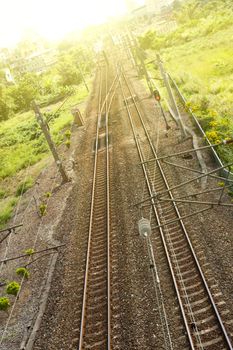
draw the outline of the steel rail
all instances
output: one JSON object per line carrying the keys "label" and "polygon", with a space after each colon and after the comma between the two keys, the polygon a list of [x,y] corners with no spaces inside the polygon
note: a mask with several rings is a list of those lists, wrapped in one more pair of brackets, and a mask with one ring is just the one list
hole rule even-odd
{"label": "steel rail", "polygon": [[[107,290],[108,302],[107,300],[108,308],[107,312],[108,314],[108,350],[111,350],[111,255],[110,232],[110,180],[109,161],[110,163],[109,156],[109,131],[108,127],[109,117],[109,112],[108,99],[106,99],[105,109],[106,137],[106,167],[107,189]],[[108,67],[107,65],[106,74],[106,96],[108,95],[107,90],[108,92]]]}
{"label": "steel rail", "polygon": [[90,256],[91,245],[92,233],[92,227],[94,212],[95,187],[96,185],[97,164],[98,154],[98,150],[99,128],[99,123],[101,115],[100,114],[101,106],[102,84],[102,72],[100,68],[100,83],[99,87],[98,108],[98,113],[96,129],[95,155],[94,163],[93,182],[92,186],[91,203],[90,218],[89,222],[88,241],[86,260],[85,276],[84,285],[83,295],[82,312],[80,329],[79,344],[78,349],[81,350],[83,349],[84,331],[85,326],[86,308],[87,295],[88,279],[89,272]]}
{"label": "steel rail", "polygon": [[[88,237],[88,245],[86,259],[86,265],[84,286],[83,293],[82,313],[81,320],[79,344],[78,350],[84,349],[85,325],[85,320],[87,312],[87,296],[88,282],[91,248],[93,226],[94,214],[94,205],[97,194],[96,191],[96,184],[98,175],[97,172],[98,157],[99,151],[99,133],[101,116],[104,111],[105,117],[105,139],[106,145],[105,149],[106,157],[106,171],[105,175],[106,181],[106,241],[107,239],[106,247],[107,265],[106,269],[107,271],[106,275],[107,305],[106,309],[107,319],[107,349],[112,350],[112,337],[111,318],[112,320],[111,311],[111,240],[110,233],[111,235],[110,210],[110,166],[109,147],[110,149],[109,140],[109,113],[113,99],[115,95],[117,86],[116,84],[118,76],[117,74],[108,90],[108,68],[106,65],[105,76],[105,87],[103,87],[103,76],[100,68],[100,77],[98,109],[98,114],[96,132],[95,155],[91,200],[91,207]],[[103,99],[102,94],[106,97]]]}
{"label": "steel rail", "polygon": [[[126,102],[126,108],[127,112],[130,122],[134,137],[135,142],[141,162],[142,167],[146,182],[149,193],[152,199],[152,204],[154,213],[157,221],[160,226],[161,224],[161,223],[158,212],[156,207],[154,198],[153,197],[153,191],[151,187],[149,178],[147,173],[145,163],[142,161],[144,160],[142,152],[137,137],[137,133],[135,127],[133,123],[133,118],[128,105]],[[165,252],[172,278],[178,299],[178,300],[183,318],[184,319],[185,327],[187,331],[188,337],[190,339],[191,349],[195,350],[190,332],[188,325],[188,323],[182,303],[176,280],[175,275],[167,246],[165,239],[163,230],[159,226],[159,229]],[[124,78],[125,82],[126,80],[124,74],[122,74]],[[123,90],[122,88],[122,92],[123,94]]]}
{"label": "steel rail", "polygon": [[[181,215],[177,206],[174,200],[171,190],[167,190],[171,199],[173,200],[173,205],[179,219],[180,224],[185,236],[190,250],[200,275],[202,281],[215,314],[221,329],[224,336],[225,341],[229,349],[233,350],[231,342],[213,298],[212,294],[209,288],[203,272],[191,242],[188,235],[187,231],[182,220]],[[158,158],[145,124],[143,118],[131,89],[124,73],[122,73],[125,83],[128,89],[132,99],[134,103],[134,106],[140,119],[145,133],[155,158],[162,177],[167,189],[170,189],[165,175],[159,160],[156,158]],[[185,313],[177,284],[176,279],[170,259],[167,247],[164,247],[167,255],[168,252],[168,260],[171,273],[172,271],[172,276],[177,294],[177,295],[184,319],[185,326],[190,343],[192,349],[195,349],[190,331]],[[142,160],[143,156],[140,150],[140,146],[135,133],[135,130],[133,130],[134,136],[142,164]],[[166,245],[163,233],[161,236],[164,244]],[[146,169],[143,163],[142,166],[145,175]],[[155,205],[152,205],[156,214],[157,213]],[[162,233],[161,227],[159,227],[160,233]],[[152,190],[148,188],[151,195]],[[152,203],[154,204],[154,200],[152,197]],[[156,215],[158,219],[160,218]],[[161,223],[158,222],[160,226]]]}

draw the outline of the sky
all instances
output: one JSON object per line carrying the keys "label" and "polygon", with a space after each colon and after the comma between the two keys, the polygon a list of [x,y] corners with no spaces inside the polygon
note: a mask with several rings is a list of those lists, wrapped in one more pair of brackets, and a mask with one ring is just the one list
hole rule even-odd
{"label": "sky", "polygon": [[[66,34],[75,30],[84,28],[91,24],[98,24],[103,22],[110,17],[121,15],[126,12],[125,0],[0,0],[0,47],[8,47],[13,46],[23,37],[25,32],[32,30],[42,36],[49,40],[59,40]],[[143,4],[145,0],[133,0],[139,5]]]}

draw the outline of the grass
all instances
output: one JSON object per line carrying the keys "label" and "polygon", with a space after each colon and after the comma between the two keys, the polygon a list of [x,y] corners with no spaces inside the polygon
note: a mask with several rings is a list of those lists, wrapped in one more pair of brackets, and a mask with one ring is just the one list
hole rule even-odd
{"label": "grass", "polygon": [[[49,150],[45,140],[35,119],[34,112],[30,111],[29,112],[17,114],[16,116],[6,121],[0,123],[0,209],[0,227],[2,228],[11,217],[14,207],[17,202],[17,197],[26,192],[29,188],[33,186],[34,179],[46,164],[49,154]],[[64,129],[71,125],[73,118],[71,111],[72,107],[85,99],[88,94],[84,85],[79,85],[76,89],[75,93],[69,98],[59,111],[56,117],[49,124],[53,140],[58,145],[62,143],[64,139],[63,134]],[[42,113],[50,112],[50,114],[54,112],[61,106],[62,102],[60,102],[41,109]],[[29,175],[25,179],[26,167],[30,167]]]}
{"label": "grass", "polygon": [[5,201],[1,201],[0,221],[0,229],[4,228],[5,224],[9,221],[12,216],[14,208],[18,200],[17,198],[13,197],[9,197],[5,199],[3,200]]}
{"label": "grass", "polygon": [[34,182],[33,178],[31,177],[29,177],[24,180],[26,181],[21,182],[17,188],[16,191],[16,195],[17,197],[22,195],[23,194],[29,189],[33,186]]}
{"label": "grass", "polygon": [[[233,37],[233,25],[231,27],[206,37],[198,38],[189,43],[184,44],[176,48],[176,50],[166,49],[162,51],[162,57],[166,64],[167,69],[171,72],[181,89],[189,104],[199,119],[211,142],[215,143],[226,138],[233,138],[233,118],[232,114],[233,108],[233,47],[229,46],[228,38]],[[218,152],[224,162],[230,162],[233,156],[233,150],[231,146],[226,147],[219,147]]]}
{"label": "grass", "polygon": [[[180,25],[176,31],[161,38],[157,37],[154,42],[151,32],[145,38],[144,44],[150,47],[148,51],[148,60],[155,57],[155,53],[159,52],[165,67],[176,81],[192,110],[194,111],[211,142],[217,142],[227,138],[233,138],[233,46],[229,45],[229,41],[233,36],[233,12],[228,11],[222,19],[218,14],[213,15],[209,14],[206,18],[196,19],[191,24],[187,23]],[[233,146],[218,147],[218,153],[224,162],[229,163],[233,157]],[[151,65],[150,68],[154,76],[159,75],[157,68]],[[153,48],[157,48],[156,52]]]}
{"label": "grass", "polygon": [[[12,118],[0,124],[0,161],[1,165],[0,172],[0,180],[15,174],[20,170],[25,168],[29,165],[33,165],[43,158],[48,152],[48,148],[45,140],[35,120],[34,112],[30,111],[25,113],[19,114]],[[61,131],[71,123],[73,119],[70,109],[73,105],[82,101],[87,95],[85,88],[82,84],[74,95],[70,98],[64,106],[59,112],[59,116],[50,123],[51,133],[56,144],[60,144],[62,141],[62,136]],[[60,104],[60,102],[49,107],[50,112],[56,111]],[[48,111],[48,107],[41,110],[43,112]]]}

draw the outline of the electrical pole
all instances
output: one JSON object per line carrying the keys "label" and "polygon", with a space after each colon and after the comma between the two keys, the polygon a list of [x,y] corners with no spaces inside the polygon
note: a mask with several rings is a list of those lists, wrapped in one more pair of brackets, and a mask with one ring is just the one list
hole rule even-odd
{"label": "electrical pole", "polygon": [[169,98],[171,105],[172,110],[173,110],[177,120],[177,122],[179,126],[182,133],[183,138],[185,138],[187,137],[187,133],[186,132],[185,127],[181,118],[179,110],[175,100],[171,86],[166,71],[165,71],[159,55],[157,53],[157,60],[158,64],[162,77],[164,81],[165,86],[167,90]]}
{"label": "electrical pole", "polygon": [[42,113],[41,113],[39,108],[35,102],[34,100],[32,103],[32,107],[35,113],[36,118],[46,139],[46,140],[54,158],[55,162],[62,177],[62,183],[65,183],[69,181],[68,177],[64,169],[61,161],[58,154],[55,146],[53,142],[49,131],[48,126],[44,120],[43,117]]}
{"label": "electrical pole", "polygon": [[84,84],[88,92],[89,92],[89,89],[87,84],[83,73],[80,66],[80,63],[77,58],[77,66],[79,71]]}
{"label": "electrical pole", "polygon": [[[150,91],[151,95],[153,95],[153,88],[151,80],[148,74],[148,72],[146,68],[143,55],[142,50],[139,45],[138,42],[131,31],[129,29],[130,36],[133,42],[134,47],[135,51],[135,54],[139,62],[139,74],[143,73],[145,77],[147,82],[148,87]],[[137,62],[136,58],[135,61]]]}

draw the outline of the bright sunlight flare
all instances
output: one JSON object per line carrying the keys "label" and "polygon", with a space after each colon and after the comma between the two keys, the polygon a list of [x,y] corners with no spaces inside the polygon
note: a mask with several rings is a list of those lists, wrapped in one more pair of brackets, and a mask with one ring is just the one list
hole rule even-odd
{"label": "bright sunlight flare", "polygon": [[[1,0],[0,3],[1,7],[0,18],[0,46],[7,46],[12,45],[19,41],[25,33],[31,30],[50,40],[55,40],[60,39],[66,34],[70,32],[90,25],[102,23],[109,18],[123,14],[126,10],[125,0],[58,0]],[[135,0],[135,4],[143,3],[143,0]]]}

